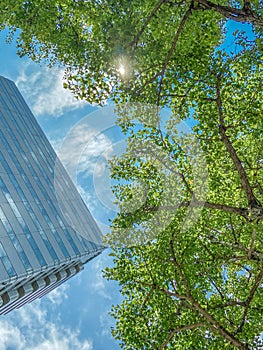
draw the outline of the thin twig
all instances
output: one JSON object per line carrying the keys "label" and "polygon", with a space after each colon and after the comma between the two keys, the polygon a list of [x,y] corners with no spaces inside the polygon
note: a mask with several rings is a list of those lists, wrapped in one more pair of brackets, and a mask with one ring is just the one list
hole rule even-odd
{"label": "thin twig", "polygon": [[251,240],[250,245],[250,247],[248,253],[248,259],[251,259],[251,256],[254,250],[254,247],[256,235],[256,229],[254,228],[252,232]]}
{"label": "thin twig", "polygon": [[135,48],[137,46],[138,42],[139,39],[145,30],[147,26],[151,20],[156,14],[163,4],[164,4],[169,0],[162,0],[160,1],[159,1],[149,15],[144,22],[144,23],[141,29],[135,37],[133,43],[131,44],[135,44]]}
{"label": "thin twig", "polygon": [[172,55],[182,31],[185,25],[188,18],[191,14],[193,9],[193,1],[192,1],[189,8],[184,15],[180,23],[175,35],[171,46],[168,52],[164,62],[163,65],[161,72],[159,72],[157,76],[160,76],[159,86],[158,91],[157,102],[157,106],[159,106],[160,102],[160,97],[162,89],[163,81],[165,72],[169,61]]}
{"label": "thin twig", "polygon": [[254,295],[256,292],[262,280],[263,276],[263,266],[262,266],[260,271],[251,290],[250,291],[249,295],[246,300],[245,303],[245,309],[243,313],[242,320],[240,324],[235,333],[241,332],[245,324],[248,312],[251,302],[253,299]]}
{"label": "thin twig", "polygon": [[187,207],[202,207],[210,209],[219,210],[239,215],[245,218],[246,219],[248,219],[249,212],[248,209],[244,208],[240,208],[226,205],[225,204],[213,203],[205,201],[201,201],[195,199],[195,200],[191,201],[187,201],[181,202],[176,205],[151,206],[147,206],[147,205],[143,207],[143,210],[150,212],[154,212],[164,210],[176,210],[180,208]]}

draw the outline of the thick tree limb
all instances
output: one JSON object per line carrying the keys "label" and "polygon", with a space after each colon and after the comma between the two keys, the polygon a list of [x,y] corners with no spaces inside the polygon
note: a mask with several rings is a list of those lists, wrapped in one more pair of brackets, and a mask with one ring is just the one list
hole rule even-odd
{"label": "thick tree limb", "polygon": [[219,131],[223,142],[230,156],[239,175],[241,185],[246,195],[248,202],[249,207],[252,208],[258,207],[259,204],[253,192],[245,171],[240,159],[239,158],[236,151],[231,142],[226,132],[226,128],[225,124],[222,104],[221,95],[221,80],[220,76],[217,76],[216,89],[216,94],[217,98],[216,101],[219,117],[220,124],[219,125]]}
{"label": "thick tree limb", "polygon": [[244,350],[249,350],[249,348],[244,344],[237,339],[234,335],[229,332],[217,321],[213,317],[210,313],[206,310],[192,297],[190,289],[188,284],[181,267],[176,258],[173,246],[173,242],[171,240],[170,244],[172,255],[173,260],[176,268],[181,278],[183,286],[185,287],[187,293],[186,298],[187,301],[193,306],[195,310],[199,312],[212,326],[211,330],[212,330],[221,334],[224,338],[228,340],[239,349]]}
{"label": "thick tree limb", "polygon": [[206,310],[197,302],[192,298],[190,300],[195,309],[200,312],[201,315],[213,326],[213,330],[221,335],[239,349],[242,350],[249,350],[249,347],[244,344],[232,334],[225,329],[219,322],[215,320],[211,314]]}
{"label": "thick tree limb", "polygon": [[186,330],[191,330],[197,328],[199,328],[205,325],[203,322],[199,322],[201,323],[192,324],[190,325],[177,328],[172,331],[166,341],[162,343],[162,345],[157,349],[160,350],[161,350],[165,348],[169,343],[172,339],[176,333],[182,332]]}
{"label": "thick tree limb", "polygon": [[[254,11],[252,10],[250,6],[249,1],[245,1],[244,3],[244,7],[242,8],[235,8],[214,3],[208,0],[198,0],[198,4],[201,5],[200,9],[204,9],[213,10],[219,13],[223,16],[227,18],[231,19],[237,22],[245,22],[250,23],[261,28],[263,28],[263,21],[261,17]],[[198,9],[198,6],[195,8]]]}

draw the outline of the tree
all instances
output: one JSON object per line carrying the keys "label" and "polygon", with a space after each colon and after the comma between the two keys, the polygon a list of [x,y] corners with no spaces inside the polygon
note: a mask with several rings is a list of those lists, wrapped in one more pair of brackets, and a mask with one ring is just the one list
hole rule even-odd
{"label": "tree", "polygon": [[[106,277],[120,282],[124,298],[122,304],[113,308],[112,312],[117,321],[113,334],[121,343],[124,349],[259,349],[261,345],[262,319],[262,288],[263,270],[262,221],[263,217],[262,150],[262,1],[223,1],[218,3],[205,0],[189,1],[160,1],[153,5],[151,1],[67,1],[55,2],[17,1],[13,4],[1,3],[1,22],[10,27],[12,32],[16,27],[22,30],[17,42],[21,54],[28,54],[35,60],[46,60],[51,64],[58,62],[66,66],[66,84],[78,97],[101,103],[110,96],[117,102],[121,125],[128,138],[128,148],[124,155],[111,161],[112,177],[121,182],[114,188],[120,211],[112,223],[112,233],[108,237],[108,243],[112,246],[115,266],[105,271]],[[224,24],[227,19],[249,23],[254,27],[254,36],[251,40],[240,32],[236,33],[238,54],[221,51],[217,47],[224,38]],[[190,118],[195,121],[192,133],[178,130],[179,120]],[[163,125],[161,106],[169,106],[171,113]]]}
{"label": "tree", "polygon": [[[124,298],[122,305],[113,308],[113,315],[118,320],[113,335],[121,341],[124,349],[234,349],[260,349],[259,337],[262,330],[261,308],[263,269],[262,222],[263,217],[262,196],[262,123],[259,117],[262,113],[262,59],[256,48],[253,46],[233,57],[219,51],[211,61],[210,70],[205,76],[201,74],[182,82],[185,93],[174,105],[174,111],[169,120],[165,135],[152,121],[149,127],[148,112],[141,132],[132,132],[133,124],[126,121],[130,139],[127,153],[112,162],[112,176],[129,182],[115,187],[116,196],[120,203],[120,212],[112,224],[113,232],[108,238],[113,250],[115,266],[106,270],[106,277],[119,281]],[[176,134],[177,115],[185,117],[190,106],[197,122],[192,135],[201,149],[197,149],[190,134]],[[146,197],[141,195],[141,186],[133,186],[143,182],[147,192]],[[136,199],[143,197],[142,203],[137,204]]]}

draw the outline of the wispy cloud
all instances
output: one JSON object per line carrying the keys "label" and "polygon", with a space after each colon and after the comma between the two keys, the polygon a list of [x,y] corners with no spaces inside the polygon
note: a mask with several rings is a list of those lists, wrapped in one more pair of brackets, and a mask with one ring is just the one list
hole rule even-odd
{"label": "wispy cloud", "polygon": [[0,340],[1,338],[0,346],[0,350],[6,350],[11,348],[12,349],[21,350],[25,349],[24,345],[26,340],[24,336],[20,330],[17,326],[9,322],[4,320],[0,320]]}
{"label": "wispy cloud", "polygon": [[112,335],[111,334],[111,329],[114,325],[114,321],[112,317],[109,314],[109,310],[102,313],[101,313],[100,317],[99,317],[101,329],[100,331],[101,335],[107,338],[111,339]]}
{"label": "wispy cloud", "polygon": [[56,150],[60,159],[67,170],[72,179],[75,180],[79,172],[83,173],[87,176],[92,175],[96,170],[96,176],[98,176],[100,172],[104,172],[104,167],[96,167],[98,159],[98,157],[102,155],[106,158],[112,151],[112,142],[107,136],[102,133],[98,133],[97,129],[91,128],[87,123],[79,123],[73,127],[63,140],[50,141]]}
{"label": "wispy cloud", "polygon": [[77,189],[86,205],[87,205],[89,210],[93,213],[96,211],[96,208],[98,204],[97,201],[97,197],[92,193],[91,195],[90,191],[86,190],[85,189],[82,185],[78,183],[77,185]]}
{"label": "wispy cloud", "polygon": [[78,338],[80,332],[73,332],[68,329],[58,329],[57,325],[53,323],[49,323],[46,327],[45,325],[47,335],[49,336],[42,337],[41,342],[38,343],[37,346],[33,345],[25,348],[28,350],[67,350],[92,350],[92,343],[88,340],[80,341]]}
{"label": "wispy cloud", "polygon": [[107,256],[105,257],[102,255],[96,259],[92,266],[92,270],[94,271],[94,275],[93,279],[91,283],[93,292],[100,295],[101,296],[106,299],[111,300],[113,299],[112,291],[110,291],[108,287],[109,283],[103,276],[102,270],[107,266]]}
{"label": "wispy cloud", "polygon": [[63,301],[63,300],[68,298],[68,296],[66,292],[69,287],[67,283],[64,283],[52,291],[53,292],[48,293],[47,298],[53,305],[60,305]]}
{"label": "wispy cloud", "polygon": [[55,67],[52,68],[44,67],[41,70],[34,64],[30,62],[21,65],[20,73],[16,80],[16,83],[21,92],[26,99],[33,113],[37,116],[50,115],[56,117],[61,116],[65,111],[72,110],[84,106],[86,102],[75,99],[73,95],[70,91],[63,88],[63,69]]}
{"label": "wispy cloud", "polygon": [[63,326],[58,315],[57,322],[48,320],[47,311],[44,311],[40,300],[36,300],[34,303],[24,306],[20,309],[11,313],[8,317],[0,319],[0,350],[7,350],[11,349],[22,350],[84,350],[93,350],[92,341],[88,339],[80,340],[80,333],[78,329],[73,330]]}

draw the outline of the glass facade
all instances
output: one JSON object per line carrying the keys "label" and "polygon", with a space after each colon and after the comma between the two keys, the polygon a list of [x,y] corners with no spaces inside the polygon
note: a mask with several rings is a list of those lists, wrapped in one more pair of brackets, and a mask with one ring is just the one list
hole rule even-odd
{"label": "glass facade", "polygon": [[81,270],[82,265],[97,255],[103,250],[100,231],[94,220],[36,120],[13,82],[0,76],[0,313],[8,313],[12,309],[43,295]]}

